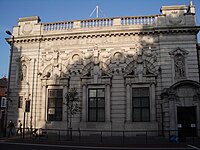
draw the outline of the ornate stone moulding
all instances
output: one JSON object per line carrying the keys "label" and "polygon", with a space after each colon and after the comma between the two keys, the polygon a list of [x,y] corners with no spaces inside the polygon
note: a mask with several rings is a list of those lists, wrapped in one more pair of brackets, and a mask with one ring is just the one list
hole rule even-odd
{"label": "ornate stone moulding", "polygon": [[[45,41],[64,40],[69,39],[77,39],[90,38],[107,37],[125,36],[143,35],[147,34],[162,33],[188,33],[195,32],[195,34],[198,30],[198,28],[197,27],[191,28],[188,29],[188,27],[174,28],[168,27],[170,28],[163,28],[159,27],[161,28],[154,28],[154,30],[151,29],[137,30],[126,32],[105,33],[100,33],[82,34],[74,34],[66,35],[68,34],[62,35],[45,35],[37,36],[19,37],[15,37],[14,42],[17,43],[22,43],[39,42],[40,40]],[[6,38],[7,42],[11,42],[13,40],[10,38]]]}

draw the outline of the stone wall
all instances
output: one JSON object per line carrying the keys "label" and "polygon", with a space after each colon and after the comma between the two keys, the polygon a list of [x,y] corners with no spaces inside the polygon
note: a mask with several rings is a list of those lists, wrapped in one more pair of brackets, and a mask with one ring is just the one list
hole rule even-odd
{"label": "stone wall", "polygon": [[[12,100],[9,105],[9,117],[16,121],[18,119],[23,120],[24,105],[18,109],[18,97],[21,96],[25,99],[31,99],[31,112],[27,113],[27,121],[26,126],[53,128],[66,128],[65,106],[63,106],[63,121],[58,122],[54,121],[47,121],[48,93],[48,89],[63,89],[63,98],[70,87],[76,87],[79,94],[80,103],[82,110],[73,117],[73,125],[75,129],[79,128],[88,129],[137,130],[162,129],[162,114],[161,106],[164,102],[161,98],[161,94],[163,90],[182,80],[191,80],[199,82],[199,78],[198,61],[196,45],[196,34],[199,29],[195,24],[195,16],[192,4],[188,7],[184,5],[176,6],[165,6],[161,8],[161,14],[153,16],[136,16],[117,18],[108,18],[73,21],[49,23],[40,23],[40,18],[36,16],[32,17],[22,18],[18,19],[18,26],[14,26],[13,33],[15,39],[12,65],[10,87],[11,85],[10,96]],[[132,87],[148,87],[150,91],[150,118],[149,122],[132,122]],[[106,89],[105,122],[88,122],[88,94],[87,89],[96,87],[101,87]],[[167,112],[164,121],[167,124],[169,118]],[[11,39],[6,40],[11,41]]]}

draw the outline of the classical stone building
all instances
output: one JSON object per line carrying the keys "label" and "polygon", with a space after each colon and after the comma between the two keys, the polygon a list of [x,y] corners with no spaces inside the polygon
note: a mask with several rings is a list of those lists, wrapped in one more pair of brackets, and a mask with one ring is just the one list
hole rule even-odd
{"label": "classical stone building", "polygon": [[176,130],[183,129],[189,135],[197,135],[197,129],[200,129],[200,96],[199,71],[197,46],[197,34],[200,28],[196,26],[195,15],[195,8],[191,1],[189,6],[184,5],[172,6],[162,6],[160,14],[149,16],[136,16],[109,18],[101,18],[85,20],[68,21],[48,23],[41,23],[38,16],[19,18],[18,25],[13,27],[14,43],[12,43],[12,38],[6,39],[9,43],[14,45],[13,50],[11,73],[10,87],[8,115],[8,120],[11,119],[16,123],[18,119],[23,120],[24,112],[25,100],[30,100],[30,112],[26,113],[26,127],[66,129],[66,116],[65,95],[69,89],[75,87],[78,92],[81,109],[72,119],[72,123],[73,129],[124,130],[128,131],[139,130]]}

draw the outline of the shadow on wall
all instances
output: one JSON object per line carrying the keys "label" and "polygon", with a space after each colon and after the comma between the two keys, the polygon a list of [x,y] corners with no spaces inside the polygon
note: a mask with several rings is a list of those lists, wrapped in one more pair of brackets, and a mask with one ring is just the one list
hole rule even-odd
{"label": "shadow on wall", "polygon": [[[26,43],[32,41],[28,39],[22,41],[22,44],[17,43],[13,53],[14,55],[11,75],[11,97],[12,101],[9,105],[9,119],[13,119],[17,123],[17,119],[24,120],[25,101],[30,99],[30,112],[25,113],[25,127],[60,128],[66,129],[66,108],[63,104],[64,98],[69,89],[75,87],[79,94],[81,110],[78,114],[74,115],[72,120],[74,128],[81,128],[80,121],[85,122],[89,120],[92,122],[99,121],[112,122],[132,120],[131,115],[131,111],[127,112],[127,106],[131,109],[132,106],[128,104],[125,97],[128,95],[126,92],[128,85],[135,83],[155,83],[159,80],[158,84],[162,84],[160,70],[161,72],[160,62],[161,60],[159,42],[159,34],[166,32],[160,29],[166,26],[171,27],[188,25],[187,19],[191,17],[193,13],[184,16],[188,8],[183,6],[177,6],[176,9],[171,7],[162,7],[162,15],[151,17],[153,18],[141,17],[129,17],[120,19],[123,30],[117,33],[111,31],[108,33],[93,32],[89,35],[68,35],[68,32],[65,36],[54,38],[48,37],[52,32],[50,31],[60,29],[64,25],[50,24],[36,24],[46,28],[40,28],[40,33],[30,47]],[[94,95],[90,97],[90,94],[99,93],[98,89],[103,89],[103,96],[98,97]],[[86,25],[94,23],[90,20],[85,22],[81,21],[82,27],[86,28]],[[96,98],[103,98],[102,105],[98,106]],[[27,30],[24,34],[31,34],[32,31]],[[126,96],[117,95],[121,92],[124,92]],[[71,32],[76,32],[77,30],[70,27]],[[31,24],[27,23],[26,28],[31,27]],[[122,116],[117,116],[117,112],[121,112]],[[127,25],[127,31],[124,30],[124,25]],[[120,103],[116,100],[118,97],[121,99]],[[98,116],[99,112],[103,112],[103,115]],[[22,17],[21,22],[26,21]],[[98,29],[96,23],[94,29]],[[168,61],[165,65],[170,65]],[[193,23],[191,18],[190,23]],[[152,109],[156,112],[155,108]],[[157,102],[153,102],[157,105]]]}

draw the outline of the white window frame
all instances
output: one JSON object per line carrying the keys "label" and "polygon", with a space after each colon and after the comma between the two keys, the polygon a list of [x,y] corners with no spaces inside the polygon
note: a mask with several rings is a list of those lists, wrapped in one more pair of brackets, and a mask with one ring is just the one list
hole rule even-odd
{"label": "white window frame", "polygon": [[4,108],[6,107],[7,100],[6,97],[1,97],[1,107]]}

